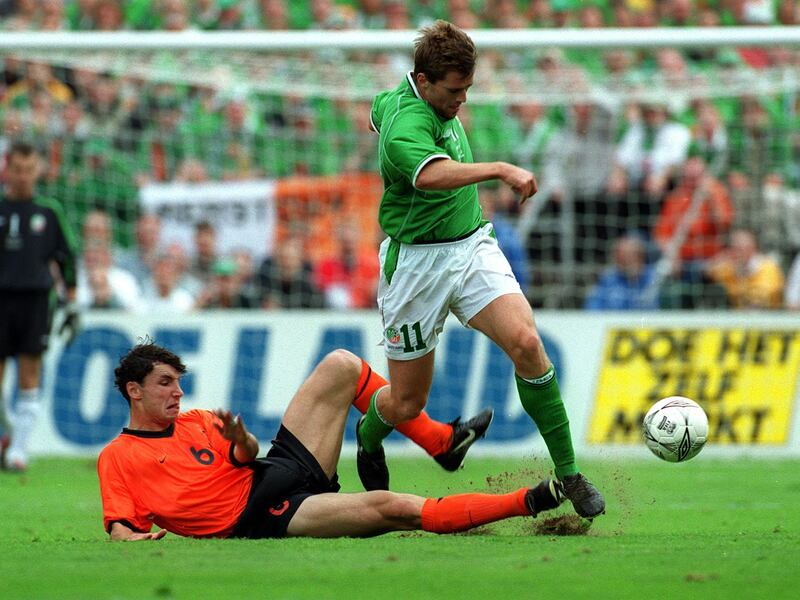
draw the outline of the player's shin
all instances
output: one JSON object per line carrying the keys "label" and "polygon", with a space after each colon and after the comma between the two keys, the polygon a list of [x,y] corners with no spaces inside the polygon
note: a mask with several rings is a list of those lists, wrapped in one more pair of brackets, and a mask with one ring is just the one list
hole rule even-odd
{"label": "player's shin", "polygon": [[423,530],[436,533],[448,533],[462,531],[470,528],[515,516],[523,516],[531,514],[525,502],[525,496],[528,490],[524,488],[511,493],[499,495],[472,493],[427,499],[422,508],[421,520]]}
{"label": "player's shin", "polygon": [[394,428],[392,424],[388,423],[380,413],[377,406],[377,400],[381,390],[377,390],[372,396],[367,410],[359,425],[358,435],[361,445],[367,453],[375,453],[381,448],[383,439],[389,435]]}
{"label": "player's shin", "polygon": [[574,474],[578,472],[572,443],[568,417],[561,396],[554,368],[551,366],[546,373],[539,377],[530,379],[523,379],[517,375],[516,380],[519,396],[524,409],[530,415],[543,437],[555,466],[555,473],[558,478]]}
{"label": "player's shin", "polygon": [[[428,414],[423,411],[415,418],[398,425],[396,429],[402,434],[424,449],[430,456],[436,456],[447,450],[451,443],[453,428],[450,424],[438,422],[430,418]],[[362,360],[362,372],[357,388],[357,394],[353,403],[356,408],[363,413],[368,413],[371,399],[377,391],[388,385],[387,380],[371,369],[367,363]],[[364,430],[360,430],[361,434],[363,440]]]}

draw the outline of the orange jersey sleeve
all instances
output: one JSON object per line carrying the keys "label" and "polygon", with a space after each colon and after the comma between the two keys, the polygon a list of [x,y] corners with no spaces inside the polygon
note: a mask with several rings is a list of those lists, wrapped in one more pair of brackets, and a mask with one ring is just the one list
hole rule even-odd
{"label": "orange jersey sleeve", "polygon": [[103,508],[104,526],[108,532],[113,522],[118,521],[138,531],[147,532],[154,524],[178,535],[201,537],[210,536],[224,537],[230,534],[246,504],[252,483],[252,470],[236,462],[232,454],[233,445],[221,435],[214,425],[219,421],[211,411],[193,410],[181,414],[171,427],[161,432],[134,431],[126,429],[101,452],[98,462],[98,471]]}

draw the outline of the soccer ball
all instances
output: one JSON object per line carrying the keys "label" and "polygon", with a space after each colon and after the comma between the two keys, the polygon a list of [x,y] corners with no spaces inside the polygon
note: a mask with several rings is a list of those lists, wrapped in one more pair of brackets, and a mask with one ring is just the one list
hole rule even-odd
{"label": "soccer ball", "polygon": [[643,434],[646,445],[657,457],[669,462],[680,462],[688,460],[697,455],[706,443],[708,434],[708,419],[703,409],[693,400],[680,396],[671,396],[658,401],[648,411],[643,420]]}

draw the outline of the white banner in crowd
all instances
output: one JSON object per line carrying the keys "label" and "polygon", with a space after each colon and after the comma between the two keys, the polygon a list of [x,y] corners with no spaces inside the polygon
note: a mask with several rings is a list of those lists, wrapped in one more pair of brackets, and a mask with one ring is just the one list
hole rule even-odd
{"label": "white banner in crowd", "polygon": [[229,182],[148,184],[140,190],[140,202],[143,212],[158,214],[162,220],[162,238],[166,243],[179,242],[191,253],[193,248],[194,227],[200,222],[208,221],[217,231],[217,251],[224,255],[239,249],[248,249],[256,258],[271,254],[276,221],[274,193],[276,183],[272,180],[249,180]]}

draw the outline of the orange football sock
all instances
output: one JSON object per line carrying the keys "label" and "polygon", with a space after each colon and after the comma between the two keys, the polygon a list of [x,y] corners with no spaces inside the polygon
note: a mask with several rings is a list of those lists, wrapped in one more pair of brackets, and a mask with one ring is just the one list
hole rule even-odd
{"label": "orange football sock", "polygon": [[[453,429],[451,425],[433,420],[424,410],[418,417],[395,426],[396,430],[424,449],[430,456],[435,456],[449,449],[452,441]],[[362,371],[357,387],[357,393],[353,403],[360,412],[365,413],[369,405],[370,399],[376,391],[389,384],[384,378],[372,370],[368,364],[362,360]]]}
{"label": "orange football sock", "polygon": [[484,524],[493,522],[510,517],[531,515],[525,503],[525,495],[528,488],[522,488],[514,492],[500,495],[472,493],[449,496],[441,498],[430,498],[425,501],[421,512],[422,530],[437,533],[448,533],[461,531]]}

